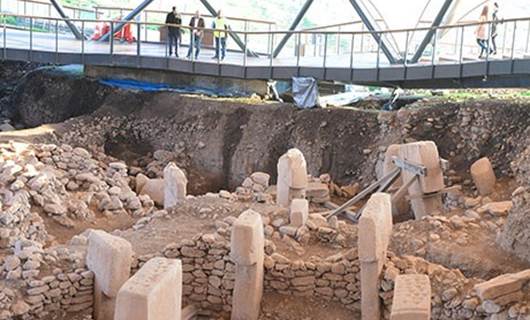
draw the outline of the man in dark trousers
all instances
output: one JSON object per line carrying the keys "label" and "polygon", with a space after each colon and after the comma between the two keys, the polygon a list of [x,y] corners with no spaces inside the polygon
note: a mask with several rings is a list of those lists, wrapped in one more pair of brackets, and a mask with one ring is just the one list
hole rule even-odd
{"label": "man in dark trousers", "polygon": [[195,59],[198,59],[201,47],[202,38],[204,30],[202,30],[205,26],[204,19],[200,15],[199,11],[196,11],[195,15],[191,19],[189,25],[192,29],[190,33],[191,37],[190,41],[190,45],[187,56],[188,60],[192,57],[193,53],[193,49],[195,48]]}
{"label": "man in dark trousers", "polygon": [[212,28],[216,30],[212,33],[214,33],[215,45],[215,55],[211,58],[216,59],[224,60],[226,53],[227,32],[220,30],[228,30],[228,24],[225,18],[222,14],[222,10],[219,10],[216,19],[214,20]]}
{"label": "man in dark trousers", "polygon": [[[179,46],[181,38],[180,28],[175,26],[168,26],[168,30],[169,52],[169,56],[171,56],[173,52],[173,42],[175,45],[175,53],[176,57],[179,57]],[[180,14],[176,11],[176,7],[172,7],[172,11],[168,13],[166,19],[165,23],[173,25],[181,25],[182,21]]]}

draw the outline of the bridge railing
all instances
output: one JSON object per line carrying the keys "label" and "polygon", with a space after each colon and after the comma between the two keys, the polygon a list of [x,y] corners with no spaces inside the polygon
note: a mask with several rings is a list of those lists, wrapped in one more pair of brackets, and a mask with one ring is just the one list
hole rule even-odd
{"label": "bridge railing", "polygon": [[[61,18],[48,0],[0,0],[0,12],[25,16],[43,16]],[[91,9],[67,5],[63,5],[63,8],[68,17],[72,19],[81,19],[105,21],[111,19],[118,20],[126,16],[134,8],[119,6],[95,6]],[[157,42],[165,41],[167,37],[166,29],[148,23],[164,23],[168,11],[157,10],[146,8],[135,18],[135,22],[142,22],[146,24],[140,25],[144,41]],[[237,30],[252,31],[271,31],[276,29],[276,23],[268,20],[229,16],[225,18],[229,21],[231,27]],[[185,12],[181,12],[183,24],[187,24],[194,13]],[[203,15],[207,25],[210,25],[214,18],[208,14]],[[74,24],[80,29],[80,21],[74,21]],[[230,49],[236,49],[233,43],[229,43]],[[20,22],[27,27],[29,22]]]}
{"label": "bridge railing", "polygon": [[[391,35],[397,42],[399,56],[394,56],[395,65],[419,65],[452,64],[486,60],[510,60],[522,58],[528,54],[530,35],[530,18],[505,19],[497,25],[497,55],[487,52],[482,59],[478,59],[479,51],[475,32],[480,23],[470,23],[432,28],[425,28],[390,30],[372,32],[363,30],[340,30],[256,31],[234,30],[230,33],[241,40],[242,49],[235,45],[235,41],[229,40],[233,45],[225,61],[211,59],[212,51],[203,51],[199,58],[200,62],[252,66],[338,68],[342,69],[383,67],[390,65],[390,60],[385,56],[383,40],[385,35]],[[0,38],[4,55],[7,49],[23,49],[31,51],[51,51],[57,53],[95,54],[164,57],[169,57],[169,49],[166,41],[147,39],[142,31],[146,28],[163,29],[169,27],[162,23],[132,21],[127,23],[134,38],[129,41],[122,41],[122,37],[110,37],[110,41],[104,42],[92,40],[76,40],[67,28],[65,20],[60,18],[17,15],[4,13],[0,15]],[[80,27],[82,33],[89,35],[105,27],[111,34],[115,34],[116,28],[124,21],[87,19],[68,19]],[[181,56],[184,56],[191,42],[191,30],[198,29],[183,25],[178,27],[183,30]],[[432,38],[417,62],[413,59],[424,35],[430,32],[434,33]],[[286,35],[290,37],[285,48],[278,57],[274,58],[273,53],[278,44]],[[318,50],[304,48],[304,41],[307,37],[317,44]],[[491,20],[482,24],[489,32],[494,24]],[[258,57],[242,53],[250,50],[260,53]],[[201,32],[210,33],[221,30],[203,28]],[[23,20],[25,24],[13,23],[13,19]],[[489,41],[486,46],[493,48],[493,43]]]}

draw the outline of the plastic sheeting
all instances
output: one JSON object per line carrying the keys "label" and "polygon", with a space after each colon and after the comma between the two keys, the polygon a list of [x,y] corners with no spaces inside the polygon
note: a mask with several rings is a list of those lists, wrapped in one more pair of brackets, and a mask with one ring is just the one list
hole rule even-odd
{"label": "plastic sheeting", "polygon": [[107,79],[103,80],[100,80],[100,83],[113,87],[128,90],[133,90],[153,92],[158,91],[168,91],[180,93],[203,94],[203,95],[219,97],[235,97],[248,96],[248,94],[241,92],[236,92],[233,90],[224,90],[218,89],[216,90],[207,88],[192,86],[183,86],[173,87],[167,84],[162,84],[132,80],[118,79]]}
{"label": "plastic sheeting", "polygon": [[318,85],[316,79],[308,77],[292,77],[292,89],[293,97],[295,104],[298,108],[305,109],[313,108],[318,106],[318,95],[319,97],[318,89]]}

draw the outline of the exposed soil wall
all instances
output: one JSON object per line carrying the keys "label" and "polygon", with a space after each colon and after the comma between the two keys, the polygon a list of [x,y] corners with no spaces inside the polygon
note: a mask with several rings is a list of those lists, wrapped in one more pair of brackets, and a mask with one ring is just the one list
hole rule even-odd
{"label": "exposed soil wall", "polygon": [[453,168],[462,171],[467,170],[471,162],[487,155],[492,161],[499,176],[512,175],[509,163],[519,152],[518,146],[525,136],[530,119],[528,101],[512,101],[494,100],[459,104],[444,102],[420,102],[397,112],[379,112],[354,109],[332,109],[298,110],[288,104],[250,104],[243,100],[222,100],[164,92],[135,92],[108,88],[90,79],[43,70],[30,74],[19,84],[14,101],[22,119],[29,125],[58,122],[83,114],[54,127],[54,137],[40,137],[41,140],[75,145],[105,147],[105,151],[116,156],[128,154],[132,158],[160,149],[178,152],[184,155],[195,172],[210,182],[195,192],[232,188],[238,185],[253,171],[269,172],[275,181],[277,159],[289,148],[297,147],[305,154],[311,175],[330,173],[334,181],[344,184],[354,180],[366,184],[374,180],[378,161],[389,144],[431,139],[437,143],[441,156],[451,161]]}

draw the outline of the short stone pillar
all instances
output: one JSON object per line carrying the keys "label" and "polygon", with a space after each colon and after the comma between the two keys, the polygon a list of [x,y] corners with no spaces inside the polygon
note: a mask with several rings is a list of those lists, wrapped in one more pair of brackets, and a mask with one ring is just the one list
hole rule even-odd
{"label": "short stone pillar", "polygon": [[[392,144],[386,149],[383,165],[382,176],[385,176],[397,168],[393,162],[393,157],[399,157],[400,145]],[[408,200],[404,197],[395,202],[393,205],[393,212],[394,216],[398,216],[406,214],[410,212],[410,205]],[[396,190],[403,185],[403,180],[401,175],[392,185],[391,188]]]}
{"label": "short stone pillar", "polygon": [[277,183],[277,204],[283,207],[288,208],[292,199],[299,198],[305,198],[305,190],[308,184],[307,173],[307,167],[305,159],[300,150],[293,148],[279,158],[277,168],[278,172]]}
{"label": "short stone pillar", "polygon": [[94,320],[112,320],[114,316],[115,300],[119,290],[124,283],[128,280],[130,273],[133,252],[131,244],[125,239],[111,235],[101,230],[95,230],[90,233],[88,243],[88,250],[86,260],[87,268],[93,272],[95,277],[94,292]]}
{"label": "short stone pillar", "polygon": [[164,210],[176,206],[180,202],[185,201],[187,190],[187,185],[188,181],[183,171],[177,166],[171,161],[165,168],[163,173],[164,177]]}
{"label": "short stone pillar", "polygon": [[396,277],[394,288],[394,292],[391,315],[390,320],[427,320],[431,319],[431,288],[430,281],[427,275],[415,274],[409,274],[405,275],[400,275]]}
{"label": "short stone pillar", "polygon": [[297,228],[301,227],[305,225],[308,219],[309,211],[309,204],[308,200],[304,199],[293,199],[290,206],[290,225]]}
{"label": "short stone pillar", "polygon": [[234,223],[231,235],[231,248],[230,257],[235,263],[235,282],[232,301],[232,309],[231,320],[253,320],[258,319],[263,289],[264,265],[264,240],[263,223],[260,214],[251,210],[247,210],[241,214]]}
{"label": "short stone pillar", "polygon": [[180,260],[163,258],[157,257],[150,260],[132,277],[122,286],[117,295],[116,310],[114,320],[181,320],[182,280],[182,268]]}
{"label": "short stone pillar", "polygon": [[[414,214],[416,219],[420,219],[424,216],[442,208],[442,199],[441,194],[437,193],[444,189],[444,183],[443,172],[441,167],[439,154],[435,143],[431,141],[422,141],[412,143],[401,145],[399,155],[401,159],[422,165],[426,168],[426,176],[420,177],[419,181],[415,182],[408,188],[408,192]],[[402,180],[404,184],[415,175],[409,171],[402,169]]]}
{"label": "short stone pillar", "polygon": [[358,224],[358,247],[360,264],[361,282],[361,315],[363,320],[371,320],[380,319],[381,313],[381,303],[379,295],[379,284],[381,272],[387,258],[387,250],[392,232],[392,219],[391,196],[385,193],[375,193],[369,199],[363,211]]}
{"label": "short stone pillar", "polygon": [[491,163],[488,158],[485,157],[478,160],[472,164],[470,170],[472,178],[476,187],[481,196],[486,196],[492,193],[494,189],[496,182],[496,177]]}

